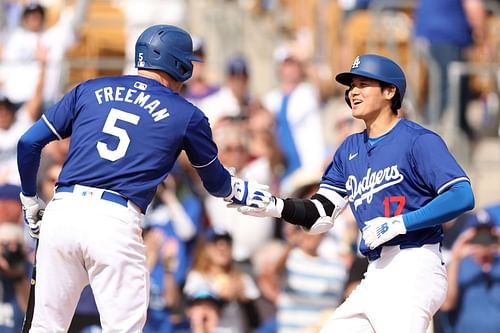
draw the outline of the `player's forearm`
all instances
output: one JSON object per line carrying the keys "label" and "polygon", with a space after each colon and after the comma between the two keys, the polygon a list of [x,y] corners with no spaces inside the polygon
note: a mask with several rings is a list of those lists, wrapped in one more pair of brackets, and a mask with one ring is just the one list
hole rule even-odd
{"label": "player's forearm", "polygon": [[333,222],[345,207],[347,202],[341,195],[333,191],[322,188],[320,188],[317,193],[313,195],[310,199],[302,199],[290,198],[283,201],[283,208],[281,212],[281,217],[286,221],[301,226],[314,233],[319,233],[324,232],[333,226]]}
{"label": "player's forearm", "polygon": [[313,224],[320,216],[319,212],[313,202],[309,199],[304,199],[289,198],[285,199],[278,199],[283,201],[283,208],[281,212],[281,217],[286,221],[293,224],[305,227],[305,228],[310,229]]}
{"label": "player's forearm", "polygon": [[450,221],[466,211],[471,210],[474,206],[474,197],[470,183],[466,181],[462,181],[453,185],[447,190],[439,195],[427,204],[421,208],[412,212],[407,213],[403,215],[404,223],[408,231],[412,231],[437,225]]}
{"label": "player's forearm", "polygon": [[232,193],[231,176],[228,171],[224,168],[218,159],[215,159],[209,164],[205,166],[196,168],[205,188],[208,192],[214,196],[219,197],[226,197]]}
{"label": "player's forearm", "polygon": [[54,134],[50,130],[42,120],[38,120],[20,139],[17,146],[17,155],[18,169],[20,174],[22,189],[23,193],[27,196],[34,196],[36,193],[36,179],[40,161],[41,151],[46,144],[55,138]]}

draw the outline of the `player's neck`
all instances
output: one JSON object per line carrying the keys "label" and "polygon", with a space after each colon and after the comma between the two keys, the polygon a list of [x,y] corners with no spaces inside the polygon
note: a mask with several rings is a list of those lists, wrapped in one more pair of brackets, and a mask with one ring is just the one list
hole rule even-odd
{"label": "player's neck", "polygon": [[145,70],[141,69],[139,70],[138,71],[138,75],[141,76],[149,78],[157,81],[161,84],[167,87],[176,92],[179,92],[182,86],[182,82],[179,82],[175,80],[165,72],[158,70]]}
{"label": "player's neck", "polygon": [[396,124],[399,120],[399,118],[391,112],[390,114],[381,114],[371,122],[365,122],[367,129],[367,133],[369,138],[376,138],[381,136],[385,134],[391,130]]}

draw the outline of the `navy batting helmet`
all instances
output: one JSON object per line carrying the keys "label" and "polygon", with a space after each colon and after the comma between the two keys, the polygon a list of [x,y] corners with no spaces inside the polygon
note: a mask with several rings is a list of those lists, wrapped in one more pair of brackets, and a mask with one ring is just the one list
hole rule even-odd
{"label": "navy batting helmet", "polygon": [[146,29],[138,38],[135,47],[135,67],[139,69],[155,69],[163,71],[167,73],[177,81],[183,82],[191,77],[193,68],[192,61],[201,61],[203,60],[193,54],[193,48],[191,36],[184,29],[169,25],[155,25]]}
{"label": "navy batting helmet", "polygon": [[[406,79],[403,71],[397,63],[386,57],[373,54],[367,54],[356,57],[352,65],[350,72],[339,73],[336,77],[336,81],[344,85],[349,86],[351,85],[353,76],[359,76],[380,81],[388,84],[393,85],[397,88],[397,93],[399,97],[399,103],[398,108],[399,108],[404,96],[406,88]],[[348,104],[351,103],[347,100]]]}

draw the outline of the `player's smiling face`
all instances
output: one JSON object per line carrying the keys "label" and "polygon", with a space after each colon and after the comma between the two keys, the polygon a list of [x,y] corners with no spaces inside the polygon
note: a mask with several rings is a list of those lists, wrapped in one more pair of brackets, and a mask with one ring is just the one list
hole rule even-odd
{"label": "player's smiling face", "polygon": [[348,96],[351,104],[352,112],[353,117],[364,120],[376,117],[382,110],[387,109],[390,111],[391,100],[394,95],[394,89],[382,89],[379,81],[358,76],[354,76],[350,88]]}

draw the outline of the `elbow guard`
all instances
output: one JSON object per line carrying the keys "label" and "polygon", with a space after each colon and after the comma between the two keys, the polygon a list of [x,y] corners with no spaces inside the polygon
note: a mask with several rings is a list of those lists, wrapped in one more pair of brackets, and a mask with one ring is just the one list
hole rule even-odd
{"label": "elbow guard", "polygon": [[315,234],[324,233],[333,227],[333,223],[335,219],[342,211],[345,208],[347,201],[336,192],[324,189],[320,189],[311,199],[297,199],[291,198],[284,200],[284,205],[282,213],[282,218],[286,221],[301,226],[307,233]]}
{"label": "elbow guard", "polygon": [[311,234],[318,234],[326,232],[333,227],[334,221],[346,207],[347,201],[337,193],[333,191],[320,188],[316,194],[311,199],[312,203],[316,206],[319,216],[309,228],[304,228],[305,231]]}

